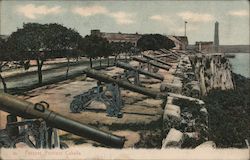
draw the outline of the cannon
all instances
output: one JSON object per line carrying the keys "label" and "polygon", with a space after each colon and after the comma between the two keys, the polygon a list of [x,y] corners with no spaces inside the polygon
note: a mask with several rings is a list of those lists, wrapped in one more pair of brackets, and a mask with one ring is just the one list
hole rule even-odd
{"label": "cannon", "polygon": [[175,63],[178,62],[178,61],[180,57],[181,56],[171,51],[164,49],[159,50],[163,53],[163,54],[155,56],[154,57],[158,59],[159,58],[164,61],[166,62],[170,62],[171,64],[171,62]]}
{"label": "cannon", "polygon": [[173,56],[177,58],[181,56],[174,51],[165,49],[161,49],[159,50],[165,54],[171,54]]}
{"label": "cannon", "polygon": [[[15,141],[22,136],[23,132],[19,133],[21,129],[20,123],[28,124],[27,123],[33,124],[33,122],[39,124],[38,126],[42,126],[44,127],[48,126],[52,128],[57,128],[76,135],[87,138],[105,145],[116,148],[122,148],[126,138],[114,135],[113,135],[95,128],[73,120],[58,113],[49,110],[48,106],[43,102],[34,104],[30,102],[16,98],[17,97],[4,93],[0,93],[0,109],[4,111],[9,113],[14,116],[18,116],[29,120],[25,122],[19,122],[21,123],[16,122],[15,118],[11,118],[12,120],[6,125],[8,126],[0,135],[0,143],[2,146],[11,145],[12,141]],[[25,141],[30,141],[27,136]],[[39,131],[40,127],[35,131]],[[46,126],[43,126],[45,122]],[[30,134],[25,134],[28,135]],[[37,145],[40,146],[42,145]]]}
{"label": "cannon", "polygon": [[[143,58],[139,57],[133,57],[132,59],[141,63],[146,63],[148,68],[148,71],[151,72],[152,72],[152,66],[157,67],[155,68],[160,68],[168,71],[171,67],[157,63],[153,61]],[[141,67],[141,64],[140,65]]]}
{"label": "cannon", "polygon": [[169,53],[165,53],[167,54],[155,55],[154,58],[158,58],[169,57],[173,55],[174,54]]}
{"label": "cannon", "polygon": [[[113,116],[120,118],[122,118],[122,114],[121,110],[124,104],[121,97],[120,88],[122,88],[130,90],[150,97],[155,98],[161,98],[166,97],[166,94],[150,89],[138,86],[130,83],[117,77],[112,77],[106,74],[103,74],[102,72],[91,69],[85,69],[84,72],[87,76],[88,77],[98,80],[97,87],[95,87],[79,95],[75,96],[72,102],[71,103],[70,108],[72,112],[78,112],[86,110],[88,105],[93,101],[95,100],[103,102],[106,106],[107,107],[106,111],[108,116]],[[111,93],[111,97],[107,94],[107,93]]]}
{"label": "cannon", "polygon": [[161,63],[170,67],[172,67],[172,65],[162,60],[155,58],[151,56],[145,55],[147,54],[142,54],[143,56],[144,57],[151,60]]}
{"label": "cannon", "polygon": [[164,62],[177,63],[178,62],[178,58],[174,56],[172,55],[174,54],[163,54],[161,55],[157,55],[153,57],[159,59],[160,59],[164,61]]}
{"label": "cannon", "polygon": [[119,87],[135,92],[145,95],[152,98],[159,99],[166,98],[167,96],[167,94],[162,92],[147,88],[134,85],[128,82],[115,77],[112,77],[106,74],[103,74],[103,72],[97,71],[93,69],[87,68],[82,72],[84,73],[89,77],[105,83],[116,83]]}
{"label": "cannon", "polygon": [[171,52],[170,51],[166,53],[164,50],[159,50],[164,54],[157,55],[153,57],[156,58],[166,58],[172,60],[177,60],[179,57],[179,55],[177,55]]}
{"label": "cannon", "polygon": [[162,54],[156,55],[155,54],[154,58],[159,59],[165,62],[170,62],[170,63],[174,62],[174,63],[178,61],[179,57],[179,55],[177,55],[169,51],[162,49],[160,49],[160,50]]}
{"label": "cannon", "polygon": [[153,78],[163,81],[164,79],[164,77],[158,74],[148,72],[143,70],[139,68],[136,68],[132,66],[129,64],[121,62],[116,62],[116,66],[124,69],[123,79],[125,79],[129,81],[130,83],[129,78],[134,78],[134,84],[136,85],[140,85],[140,74]]}

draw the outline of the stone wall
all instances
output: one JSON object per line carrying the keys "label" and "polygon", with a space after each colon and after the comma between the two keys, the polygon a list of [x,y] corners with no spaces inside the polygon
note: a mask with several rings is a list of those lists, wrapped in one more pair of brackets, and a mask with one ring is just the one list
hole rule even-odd
{"label": "stone wall", "polygon": [[234,89],[234,85],[231,70],[231,66],[228,59],[225,58],[224,54],[206,54],[182,55],[177,66],[174,73],[174,77],[172,83],[166,83],[162,82],[161,89],[163,91],[167,91],[169,95],[164,109],[163,120],[163,133],[166,133],[162,143],[162,148],[176,147],[181,148],[194,148],[205,145],[211,147],[216,145],[212,142],[208,141],[208,112],[205,104],[200,98],[208,93],[212,89],[222,89],[220,90]]}
{"label": "stone wall", "polygon": [[212,89],[218,89],[225,90],[234,89],[234,85],[232,75],[232,71],[231,66],[228,59],[226,58],[225,58],[224,54],[218,53],[216,54],[201,54],[190,56],[190,60],[195,73],[196,78],[199,82],[200,85],[201,95],[207,95],[208,92]]}
{"label": "stone wall", "polygon": [[174,73],[173,72],[174,77],[172,83],[162,83],[161,90],[165,91],[166,88],[169,95],[164,109],[163,120],[163,136],[165,137],[162,142],[162,148],[176,147],[181,148],[194,148],[207,141],[208,141],[208,113],[205,105],[203,101],[199,99],[199,84],[193,72],[191,63],[187,55],[182,55],[177,66]]}

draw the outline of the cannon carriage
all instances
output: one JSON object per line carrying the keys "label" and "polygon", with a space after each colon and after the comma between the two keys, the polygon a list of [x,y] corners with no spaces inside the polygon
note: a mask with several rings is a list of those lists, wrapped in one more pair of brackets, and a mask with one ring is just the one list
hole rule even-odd
{"label": "cannon carriage", "polygon": [[[121,111],[124,105],[121,94],[121,89],[119,88],[122,88],[142,94],[153,98],[159,98],[167,96],[163,93],[155,91],[154,90],[139,86],[140,85],[133,84],[125,80],[120,77],[112,77],[106,74],[103,74],[102,72],[91,69],[85,69],[84,72],[87,76],[88,77],[95,79],[98,81],[97,86],[79,95],[75,96],[73,100],[70,105],[70,109],[72,112],[76,112],[85,111],[91,102],[95,100],[99,101],[105,104],[106,108],[107,106],[106,112],[108,116],[122,118],[123,113]],[[156,76],[153,78],[163,79],[163,77],[159,75],[144,72],[148,75],[152,75]],[[110,97],[107,93],[109,93]],[[142,72],[142,70],[139,71]]]}
{"label": "cannon carriage", "polygon": [[119,86],[116,84],[115,83],[103,84],[100,82],[98,82],[96,87],[94,87],[87,91],[79,95],[75,96],[73,100],[70,105],[70,110],[74,113],[78,113],[87,109],[88,106],[94,101],[98,101],[104,103],[107,109],[106,110],[108,116],[115,116],[119,118],[123,117],[122,116],[122,114],[120,111],[124,104],[124,102],[122,100]]}

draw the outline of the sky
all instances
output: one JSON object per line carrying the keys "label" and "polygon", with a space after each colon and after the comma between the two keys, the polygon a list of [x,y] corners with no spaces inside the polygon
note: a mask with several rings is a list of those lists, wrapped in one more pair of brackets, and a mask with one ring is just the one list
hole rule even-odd
{"label": "sky", "polygon": [[221,45],[233,45],[240,44],[249,45],[249,1],[231,1],[227,0],[221,1],[210,0],[204,1],[189,1],[172,0],[150,1],[131,0],[96,1],[78,1],[70,0],[59,1],[51,0],[35,1],[27,0],[29,1],[0,0],[0,34],[10,34],[18,28],[22,28],[23,23],[33,22],[42,23],[58,23],[70,28],[74,28],[83,36],[90,34],[90,29],[99,29],[103,32],[142,33],[158,33],[168,35],[184,35],[184,22],[187,21],[187,35],[189,40],[189,44],[193,44],[197,41],[213,41],[214,37],[214,22],[219,21],[219,36]]}

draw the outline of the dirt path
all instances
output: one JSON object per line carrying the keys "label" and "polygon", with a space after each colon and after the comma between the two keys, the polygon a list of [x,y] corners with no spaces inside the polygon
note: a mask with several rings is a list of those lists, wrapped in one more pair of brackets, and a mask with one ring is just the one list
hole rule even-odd
{"label": "dirt path", "polygon": [[[37,87],[38,79],[37,74],[35,71],[27,74],[23,74],[18,76],[14,76],[7,78],[6,79],[7,86],[11,93],[20,91],[21,92],[27,90],[33,89]],[[43,83],[44,85],[58,82],[65,80],[66,80],[66,74],[67,66],[62,66],[64,67],[57,67],[46,70],[43,71]],[[69,75],[68,73],[69,78],[80,76],[84,68],[89,67],[89,63],[86,61],[87,62],[77,64],[72,66],[70,66],[69,71]],[[94,67],[98,67],[99,65],[99,61],[94,61],[93,64]],[[105,60],[103,60],[102,64],[105,65],[107,65],[107,61]],[[3,87],[1,82],[0,85],[0,89],[4,88]],[[110,63],[111,64],[113,64],[113,60],[111,58]]]}

